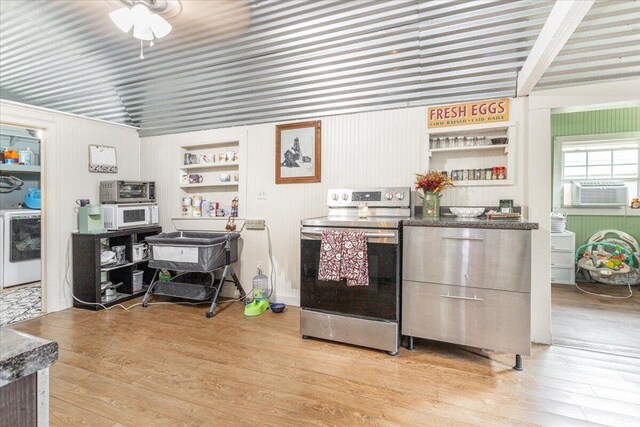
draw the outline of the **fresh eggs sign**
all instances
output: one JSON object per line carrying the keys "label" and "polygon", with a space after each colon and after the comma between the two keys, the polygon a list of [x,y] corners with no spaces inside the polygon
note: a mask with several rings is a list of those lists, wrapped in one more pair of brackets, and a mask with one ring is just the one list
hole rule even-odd
{"label": "fresh eggs sign", "polygon": [[431,128],[458,126],[508,121],[509,119],[509,99],[499,99],[495,100],[489,100],[429,107],[427,113],[428,127]]}

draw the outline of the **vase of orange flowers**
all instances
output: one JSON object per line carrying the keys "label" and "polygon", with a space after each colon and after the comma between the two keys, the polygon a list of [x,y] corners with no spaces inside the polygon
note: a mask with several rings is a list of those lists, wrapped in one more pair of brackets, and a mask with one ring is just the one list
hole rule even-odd
{"label": "vase of orange flowers", "polygon": [[423,194],[423,210],[422,215],[426,218],[439,218],[440,214],[440,203],[441,191],[448,187],[453,186],[453,182],[452,181],[445,172],[434,171],[430,171],[425,174],[416,174],[416,190],[422,190]]}

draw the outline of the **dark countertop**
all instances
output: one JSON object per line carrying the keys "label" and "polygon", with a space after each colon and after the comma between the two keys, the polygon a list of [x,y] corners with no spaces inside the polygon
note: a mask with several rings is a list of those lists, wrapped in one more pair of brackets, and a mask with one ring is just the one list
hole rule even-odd
{"label": "dark countertop", "polygon": [[468,218],[446,217],[442,216],[438,219],[426,218],[417,215],[403,221],[403,226],[441,227],[458,228],[504,229],[509,230],[534,230],[539,228],[539,224],[525,220],[519,221],[508,220],[508,221],[495,219],[491,220],[484,218]]}
{"label": "dark countertop", "polygon": [[58,359],[58,343],[33,336],[4,327],[0,327],[0,387],[8,384],[14,381],[48,367]]}

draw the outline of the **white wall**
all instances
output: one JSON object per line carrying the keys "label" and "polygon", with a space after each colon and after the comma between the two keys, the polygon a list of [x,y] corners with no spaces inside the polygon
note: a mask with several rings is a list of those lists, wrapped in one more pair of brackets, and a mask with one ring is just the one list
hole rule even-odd
{"label": "white wall", "polygon": [[[294,304],[299,304],[299,227],[302,219],[326,214],[326,198],[328,188],[379,186],[413,186],[416,173],[428,169],[428,162],[423,148],[426,141],[426,107],[410,108],[335,116],[322,118],[322,183],[275,185],[275,123],[263,124],[142,138],[142,179],[156,181],[161,212],[161,222],[165,229],[173,229],[172,217],[178,215],[182,194],[178,187],[178,168],[183,161],[180,145],[240,140],[240,217],[266,220],[272,236],[278,300]],[[467,205],[497,205],[499,198],[512,198],[519,204],[524,202],[523,140],[525,135],[525,126],[519,126],[516,162],[519,170],[514,186],[478,188],[466,188],[444,196],[443,202]],[[268,267],[266,232],[244,230],[239,276],[248,290],[258,262]],[[521,123],[526,120],[523,100],[513,100],[512,119]],[[259,200],[257,194],[262,191],[266,192],[267,200]],[[216,227],[223,227],[224,222],[215,221]],[[202,228],[203,220],[197,223]]]}
{"label": "white wall", "polygon": [[534,91],[529,97],[528,138],[526,196],[528,202],[530,219],[539,222],[541,230],[533,233],[532,244],[532,264],[537,274],[532,274],[532,339],[536,342],[551,343],[551,296],[550,273],[550,222],[552,181],[551,134],[551,113],[553,109],[613,104],[623,102],[631,102],[640,100],[640,79],[626,81],[540,91]]}
{"label": "white wall", "polygon": [[[74,212],[75,200],[88,197],[92,202],[98,202],[98,184],[100,180],[115,179],[139,179],[140,169],[140,143],[136,128],[134,128],[5,101],[0,101],[0,123],[44,130],[42,145],[43,170],[42,174],[43,204],[43,285],[44,307],[47,312],[56,311],[72,306],[71,290],[64,284],[65,256],[67,242],[72,231],[77,229],[77,218]],[[88,172],[88,148],[89,144],[116,146],[119,170],[119,174],[100,174]]]}

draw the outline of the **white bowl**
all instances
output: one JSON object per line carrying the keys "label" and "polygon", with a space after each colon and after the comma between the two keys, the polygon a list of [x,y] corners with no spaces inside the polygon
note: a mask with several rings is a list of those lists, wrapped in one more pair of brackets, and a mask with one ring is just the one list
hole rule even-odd
{"label": "white bowl", "polygon": [[478,217],[485,212],[485,208],[469,207],[451,207],[450,210],[452,213],[458,217],[465,218],[473,218]]}

